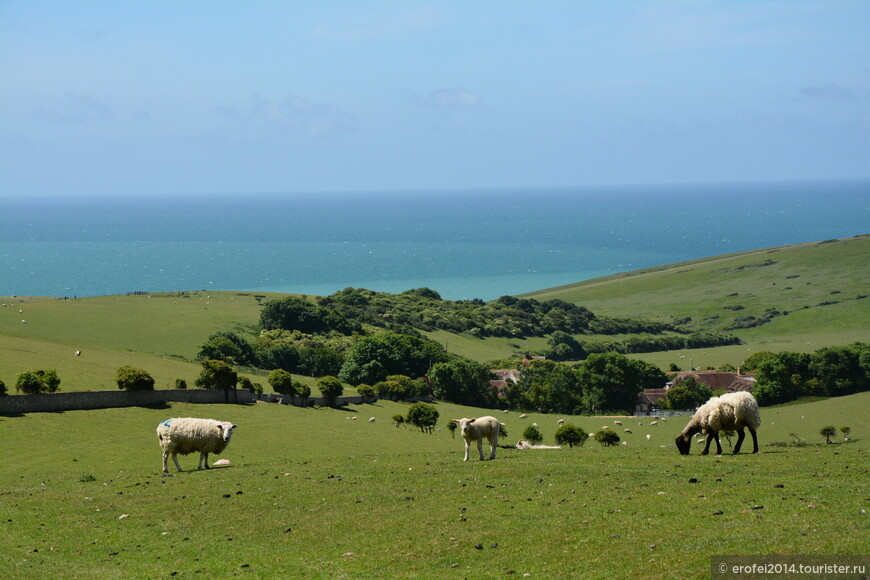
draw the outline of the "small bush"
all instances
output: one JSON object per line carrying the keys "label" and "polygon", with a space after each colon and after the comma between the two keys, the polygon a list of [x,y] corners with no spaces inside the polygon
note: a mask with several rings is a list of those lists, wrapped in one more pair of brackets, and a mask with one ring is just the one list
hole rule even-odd
{"label": "small bush", "polygon": [[45,370],[26,371],[19,374],[16,381],[16,390],[25,394],[35,394],[56,392],[59,388],[60,381],[54,369]]}
{"label": "small bush", "polygon": [[607,430],[601,430],[596,432],[594,436],[595,440],[602,444],[604,447],[616,445],[620,442],[620,438],[618,434],[613,431]]}
{"label": "small bush", "polygon": [[405,422],[405,417],[399,414],[397,414],[392,416],[392,419],[396,428],[401,427],[399,426],[404,426]]}
{"label": "small bush", "polygon": [[80,476],[78,481],[81,482],[91,482],[96,481],[96,477],[91,473],[87,473]]}
{"label": "small bush", "polygon": [[523,439],[527,441],[532,444],[540,444],[543,440],[543,436],[538,428],[534,425],[528,425],[523,432]]}
{"label": "small bush", "polygon": [[556,431],[555,436],[555,440],[558,445],[568,444],[570,448],[577,444],[582,447],[589,436],[583,429],[572,424],[567,423],[560,426]]}
{"label": "small bush", "polygon": [[832,443],[831,438],[836,435],[836,430],[834,426],[827,426],[821,429],[820,434],[825,437],[828,444]]}
{"label": "small bush", "polygon": [[418,427],[424,432],[431,432],[436,423],[439,416],[438,410],[433,406],[426,403],[418,402],[410,406],[407,416],[406,422]]}
{"label": "small bush", "polygon": [[186,380],[179,378],[177,378],[175,382],[175,388],[177,389],[184,390],[188,388],[187,385]]}
{"label": "small bush", "polygon": [[154,389],[154,378],[146,371],[140,368],[129,366],[122,366],[117,369],[116,374],[116,382],[119,389],[130,391],[148,391]]}
{"label": "small bush", "polygon": [[365,402],[373,402],[376,398],[376,393],[374,387],[364,384],[362,384],[357,387],[357,391],[359,395],[363,398]]}
{"label": "small bush", "polygon": [[340,380],[334,376],[325,376],[317,379],[316,383],[321,395],[326,401],[329,406],[334,406],[336,399],[343,393],[343,386]]}
{"label": "small bush", "polygon": [[7,391],[5,383],[1,380],[0,381],[0,396],[3,396],[7,394]]}

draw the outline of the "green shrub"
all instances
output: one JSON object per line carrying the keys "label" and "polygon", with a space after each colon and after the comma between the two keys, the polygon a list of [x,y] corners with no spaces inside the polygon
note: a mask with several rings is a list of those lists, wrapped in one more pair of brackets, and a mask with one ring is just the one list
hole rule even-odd
{"label": "green shrub", "polygon": [[836,435],[836,430],[834,426],[827,426],[821,429],[820,434],[825,437],[828,444],[832,443],[831,438]]}
{"label": "green shrub", "polygon": [[363,384],[357,387],[357,391],[360,396],[363,397],[365,402],[373,402],[376,398],[376,393],[374,387],[369,385]]}
{"label": "green shrub", "polygon": [[16,390],[25,394],[35,394],[56,392],[59,388],[60,381],[54,369],[45,370],[26,371],[19,374],[16,381]]}
{"label": "green shrub", "polygon": [[274,392],[286,395],[294,395],[293,381],[290,373],[282,369],[274,369],[268,375],[267,380]]}
{"label": "green shrub", "polygon": [[523,439],[527,441],[532,444],[540,444],[543,440],[543,436],[539,429],[534,425],[528,425],[523,432]]}
{"label": "green shrub", "polygon": [[[405,418],[401,414],[397,414],[392,416],[392,419],[396,428],[401,427],[399,426],[404,426],[405,422]],[[454,429],[452,430],[455,430],[455,426]]]}
{"label": "green shrub", "polygon": [[0,381],[0,396],[3,396],[7,394],[7,391],[5,383],[1,380]]}
{"label": "green shrub", "polygon": [[620,438],[618,434],[613,431],[609,430],[601,430],[596,432],[594,436],[595,440],[602,444],[604,447],[616,445],[620,442]]}
{"label": "green shrub", "polygon": [[583,429],[570,423],[567,423],[560,426],[556,431],[555,436],[555,440],[558,445],[568,444],[570,448],[577,444],[582,447],[589,436]]}
{"label": "green shrub", "polygon": [[122,366],[117,369],[116,374],[116,382],[119,389],[130,391],[146,391],[154,389],[154,378],[146,371],[140,368],[129,366]]}
{"label": "green shrub", "polygon": [[439,416],[438,410],[433,406],[426,403],[418,402],[411,405],[408,412],[406,421],[411,424],[420,428],[424,432],[431,432],[436,423]]}
{"label": "green shrub", "polygon": [[187,385],[186,380],[179,378],[177,378],[175,382],[175,388],[180,390],[184,390],[188,388]]}
{"label": "green shrub", "polygon": [[317,379],[317,386],[322,396],[326,401],[329,406],[334,406],[336,399],[343,393],[343,386],[340,380],[334,376],[325,376]]}

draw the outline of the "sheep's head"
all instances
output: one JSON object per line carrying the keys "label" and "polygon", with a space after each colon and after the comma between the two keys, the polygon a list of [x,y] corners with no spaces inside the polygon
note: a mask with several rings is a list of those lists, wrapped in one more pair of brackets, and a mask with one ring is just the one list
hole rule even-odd
{"label": "sheep's head", "polygon": [[675,441],[677,447],[681,455],[689,455],[691,443],[691,437],[684,433],[679,434]]}
{"label": "sheep's head", "polygon": [[465,432],[469,427],[476,419],[474,418],[471,419],[464,418],[460,419],[453,419],[452,422],[459,424],[461,432]]}
{"label": "sheep's head", "polygon": [[233,430],[238,426],[229,422],[221,422],[216,427],[220,436],[223,441],[229,442],[233,433]]}

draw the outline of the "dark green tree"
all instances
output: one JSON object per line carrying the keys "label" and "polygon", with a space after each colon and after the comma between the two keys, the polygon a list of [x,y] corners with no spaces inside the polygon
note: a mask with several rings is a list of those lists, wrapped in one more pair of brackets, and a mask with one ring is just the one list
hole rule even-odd
{"label": "dark green tree", "polygon": [[236,371],[224,361],[216,360],[205,360],[201,362],[202,370],[195,382],[196,388],[213,389],[223,390],[225,394],[225,401],[229,403],[229,393],[231,389],[237,402],[237,395],[235,391],[238,380],[238,375]]}
{"label": "dark green tree", "polygon": [[538,428],[534,425],[528,425],[523,432],[523,439],[527,441],[532,444],[540,444],[543,440],[543,436]]}
{"label": "dark green tree", "polygon": [[583,446],[583,445],[589,436],[583,429],[570,423],[565,423],[556,429],[555,438],[557,445],[561,445],[568,444],[570,448],[576,445]]}
{"label": "dark green tree", "polygon": [[131,391],[140,391],[153,390],[155,381],[153,377],[146,371],[140,368],[129,366],[122,366],[117,369],[116,374],[116,382],[119,389]]}
{"label": "dark green tree", "polygon": [[261,328],[265,330],[281,329],[288,330],[298,330],[304,333],[311,334],[323,333],[334,331],[344,334],[349,334],[360,329],[358,325],[350,323],[346,318],[336,311],[319,306],[301,298],[287,297],[276,300],[269,300],[261,312],[260,321]]}
{"label": "dark green tree", "polygon": [[235,365],[256,366],[257,360],[253,347],[244,339],[232,332],[218,332],[211,335],[201,347],[196,360],[221,360],[229,364]]}
{"label": "dark green tree", "polygon": [[676,386],[668,390],[664,406],[669,409],[680,410],[690,410],[702,405],[713,396],[713,391],[707,385],[697,382],[694,377],[688,377],[682,381]]}
{"label": "dark green tree", "polygon": [[16,381],[16,390],[26,394],[55,393],[59,388],[60,380],[54,369],[42,370],[26,371],[19,374]]}
{"label": "dark green tree", "polygon": [[295,391],[293,383],[292,375],[288,372],[282,369],[273,369],[267,377],[267,380],[274,392],[291,396],[295,395]]}
{"label": "dark green tree", "polygon": [[601,430],[596,432],[594,436],[595,440],[599,442],[601,445],[606,447],[616,445],[620,442],[620,438],[618,434],[613,431],[609,430]]}
{"label": "dark green tree", "polygon": [[343,386],[340,380],[334,376],[324,376],[317,379],[316,383],[321,395],[326,401],[328,406],[335,406],[336,400],[343,393]]}
{"label": "dark green tree", "polygon": [[418,427],[424,432],[431,432],[436,424],[439,417],[439,412],[435,407],[429,404],[421,402],[418,402],[411,405],[407,414],[406,422]]}
{"label": "dark green tree", "polygon": [[836,430],[834,426],[827,426],[821,429],[820,434],[825,437],[828,444],[832,443],[831,438],[836,435]]}
{"label": "dark green tree", "polygon": [[381,335],[362,338],[355,342],[348,352],[338,377],[350,384],[373,384],[386,379],[388,375],[402,374],[411,377],[424,376],[433,364],[448,361],[448,355],[440,344],[427,338],[387,332]]}
{"label": "dark green tree", "polygon": [[448,362],[436,363],[428,372],[427,377],[434,386],[434,393],[437,398],[456,403],[475,406],[484,406],[495,401],[494,397],[489,388],[489,382],[494,376],[487,366],[467,359],[457,358]]}
{"label": "dark green tree", "polygon": [[365,403],[369,403],[374,402],[377,398],[377,394],[374,388],[370,385],[364,384],[357,386],[357,393],[362,397]]}

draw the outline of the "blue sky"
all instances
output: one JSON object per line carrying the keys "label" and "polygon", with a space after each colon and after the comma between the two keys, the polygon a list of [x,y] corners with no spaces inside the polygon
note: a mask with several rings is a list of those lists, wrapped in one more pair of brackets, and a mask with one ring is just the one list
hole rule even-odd
{"label": "blue sky", "polygon": [[0,1],[0,194],[145,194],[516,187],[870,177],[870,1],[854,1],[504,1],[282,1]]}

